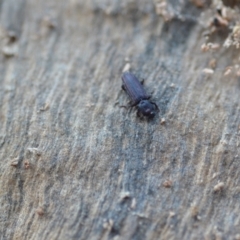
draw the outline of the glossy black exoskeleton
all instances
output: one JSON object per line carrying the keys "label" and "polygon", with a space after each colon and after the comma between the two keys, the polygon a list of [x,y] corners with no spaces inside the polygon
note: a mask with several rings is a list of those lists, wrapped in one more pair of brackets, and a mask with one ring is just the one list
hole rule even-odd
{"label": "glossy black exoskeleton", "polygon": [[131,106],[136,106],[137,108],[137,114],[140,118],[141,115],[145,116],[149,118],[153,118],[156,114],[157,111],[159,111],[157,104],[149,100],[151,96],[147,94],[143,87],[143,86],[137,78],[136,76],[129,72],[124,72],[122,76],[122,79],[123,83],[122,88],[126,91],[129,96],[131,100]]}

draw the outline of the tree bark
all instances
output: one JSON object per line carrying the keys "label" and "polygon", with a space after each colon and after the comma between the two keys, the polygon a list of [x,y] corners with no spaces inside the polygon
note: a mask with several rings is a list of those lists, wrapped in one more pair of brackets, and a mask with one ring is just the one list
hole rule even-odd
{"label": "tree bark", "polygon": [[[163,239],[240,239],[240,162],[239,143],[240,139],[239,88],[239,78],[232,74],[224,76],[224,69],[237,59],[239,54],[233,49],[201,53],[204,28],[198,23],[202,9],[198,9],[188,1],[170,1],[178,12],[171,21],[166,22],[155,13],[154,3],[148,0],[134,1],[84,1],[2,0],[0,6],[1,16],[0,115],[0,200],[1,204],[0,233],[2,240],[21,239]],[[145,79],[145,87],[160,108],[160,113],[152,121],[139,119],[134,111],[130,112],[119,106],[128,104],[129,99],[121,89],[121,72],[128,67],[137,77]],[[217,61],[217,67],[213,74],[207,75],[202,71],[214,57]],[[221,36],[217,36],[215,40],[221,42]]]}

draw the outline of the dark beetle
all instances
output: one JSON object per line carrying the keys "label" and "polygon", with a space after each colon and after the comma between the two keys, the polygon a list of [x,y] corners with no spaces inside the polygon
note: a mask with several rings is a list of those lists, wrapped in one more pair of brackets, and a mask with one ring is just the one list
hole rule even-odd
{"label": "dark beetle", "polygon": [[127,93],[131,99],[131,106],[136,106],[138,110],[136,114],[140,117],[142,115],[151,118],[153,118],[158,110],[159,110],[158,106],[153,102],[148,100],[152,97],[151,96],[147,94],[139,80],[138,80],[136,76],[129,72],[124,72],[122,76],[122,79],[123,83],[122,87]]}

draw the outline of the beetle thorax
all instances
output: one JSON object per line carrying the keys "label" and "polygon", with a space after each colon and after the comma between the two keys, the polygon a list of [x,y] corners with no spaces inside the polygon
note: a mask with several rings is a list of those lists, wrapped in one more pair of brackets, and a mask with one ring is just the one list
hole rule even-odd
{"label": "beetle thorax", "polygon": [[154,105],[148,100],[141,100],[138,104],[137,106],[139,111],[145,116],[150,117],[154,117],[156,112],[155,110],[156,110]]}

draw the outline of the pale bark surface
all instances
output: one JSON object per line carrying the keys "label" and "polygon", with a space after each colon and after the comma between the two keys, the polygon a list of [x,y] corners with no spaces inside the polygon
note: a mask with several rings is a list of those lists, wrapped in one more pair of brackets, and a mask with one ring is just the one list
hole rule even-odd
{"label": "pale bark surface", "polygon": [[[197,22],[201,11],[187,1],[173,1],[179,14],[172,21],[165,23],[161,17],[156,15],[153,2],[148,0],[134,1],[126,0],[122,1],[8,0],[2,0],[0,4],[1,28],[1,47],[5,52],[0,58],[0,214],[0,240],[21,239],[208,239],[234,239],[240,235],[240,177],[239,126],[240,122],[239,103],[240,83],[234,75],[223,76],[223,70],[239,56],[236,50],[221,50],[213,54],[201,52],[203,28]],[[127,113],[126,109],[118,107],[128,103],[128,97],[121,90],[121,73],[126,63],[128,57],[132,70],[139,78],[145,78],[145,86],[162,112],[152,121],[140,121],[135,112]],[[207,77],[202,71],[214,56],[217,60],[217,67],[214,74]],[[17,36],[16,42],[7,45],[13,53],[6,52],[6,31],[14,31]],[[165,180],[173,181],[170,188],[164,187]],[[213,187],[222,182],[218,190]],[[161,124],[161,118],[165,118],[165,124]]]}

